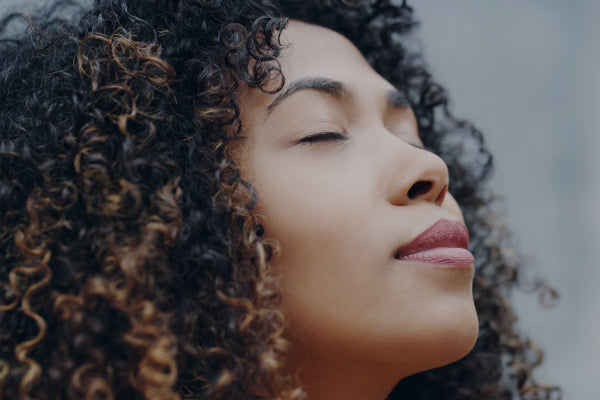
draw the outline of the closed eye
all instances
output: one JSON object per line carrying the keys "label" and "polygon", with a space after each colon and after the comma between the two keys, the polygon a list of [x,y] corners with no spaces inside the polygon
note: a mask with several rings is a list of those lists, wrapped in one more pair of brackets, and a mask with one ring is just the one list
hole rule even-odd
{"label": "closed eye", "polygon": [[345,134],[337,132],[323,132],[309,135],[302,138],[297,141],[297,144],[307,144],[312,145],[321,142],[333,141],[342,140],[342,141],[349,140]]}

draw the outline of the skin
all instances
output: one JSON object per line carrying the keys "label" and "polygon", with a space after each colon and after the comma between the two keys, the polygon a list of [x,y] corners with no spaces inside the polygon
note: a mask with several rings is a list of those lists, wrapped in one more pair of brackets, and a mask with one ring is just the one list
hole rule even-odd
{"label": "skin", "polygon": [[[412,240],[440,219],[462,221],[461,211],[448,191],[448,168],[438,156],[422,148],[414,113],[399,98],[394,87],[375,72],[355,47],[343,36],[321,27],[291,21],[281,36],[286,48],[280,60],[286,83],[283,90],[273,95],[245,87],[239,92],[243,138],[235,153],[243,177],[254,185],[260,195],[256,213],[263,215],[266,234],[279,242],[281,250],[272,260],[282,284],[283,310],[289,322],[287,334],[293,348],[288,366],[308,391],[308,399],[384,399],[398,381],[409,375],[456,361],[471,351],[477,336],[478,326],[472,295],[473,265],[455,268],[413,263],[393,258],[397,249]],[[335,132],[324,136],[307,138],[324,132]],[[314,85],[322,88],[291,89]],[[413,193],[416,182],[422,189]]]}

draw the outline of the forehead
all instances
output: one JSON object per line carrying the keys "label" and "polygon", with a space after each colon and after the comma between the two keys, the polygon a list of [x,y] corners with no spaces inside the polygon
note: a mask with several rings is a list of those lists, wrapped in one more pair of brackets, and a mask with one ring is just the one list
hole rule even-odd
{"label": "forehead", "polygon": [[[296,80],[305,77],[316,77],[329,79],[341,82],[352,91],[362,88],[380,88],[388,91],[394,88],[373,70],[361,53],[349,40],[339,33],[323,27],[294,20],[290,20],[281,35],[282,53],[278,60],[285,78],[286,87]],[[245,128],[251,129],[259,115],[261,115],[276,95],[272,93],[266,93],[260,90],[247,87],[242,87],[239,91],[240,109]],[[277,86],[279,82],[273,82],[273,86]]]}
{"label": "forehead", "polygon": [[324,27],[309,24],[294,20],[290,20],[286,28],[282,33],[281,40],[285,48],[280,59],[287,82],[299,77],[315,75],[326,77],[338,80],[350,80],[356,77],[357,73],[373,72],[371,68],[358,49],[346,38],[340,34]]}

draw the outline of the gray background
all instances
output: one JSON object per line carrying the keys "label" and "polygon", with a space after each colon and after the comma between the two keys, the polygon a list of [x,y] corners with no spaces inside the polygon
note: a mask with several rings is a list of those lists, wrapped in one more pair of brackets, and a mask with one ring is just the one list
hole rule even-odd
{"label": "gray background", "polygon": [[563,386],[565,399],[586,400],[600,399],[598,387],[600,375],[600,323],[598,308],[600,301],[600,267],[597,256],[600,245],[600,160],[597,153],[600,147],[600,0],[512,0],[494,1],[472,0],[423,0],[411,2],[421,22],[420,34],[429,64],[438,80],[448,88],[455,113],[472,120],[483,130],[496,161],[496,172],[492,181],[493,189],[504,197],[508,221],[515,235],[514,243],[529,260],[529,275],[543,277],[560,291],[561,297],[557,306],[547,311],[539,309],[535,295],[515,294],[520,329],[545,348],[545,361],[536,374],[539,381]]}
{"label": "gray background", "polygon": [[[535,296],[516,294],[515,300],[520,317],[519,327],[545,348],[545,362],[536,375],[541,382],[562,385],[565,399],[592,400],[600,398],[597,388],[600,375],[600,323],[597,307],[600,303],[600,269],[595,255],[600,245],[600,213],[597,208],[600,197],[600,160],[597,155],[600,141],[600,0],[495,0],[412,0],[415,10],[422,23],[419,33],[430,65],[438,79],[449,89],[455,113],[472,120],[483,130],[496,159],[496,173],[491,185],[504,197],[508,220],[515,234],[514,243],[530,260],[530,275],[543,277],[560,290],[561,298],[557,306],[546,312],[539,308]],[[0,0],[0,9],[21,2],[17,0]]]}

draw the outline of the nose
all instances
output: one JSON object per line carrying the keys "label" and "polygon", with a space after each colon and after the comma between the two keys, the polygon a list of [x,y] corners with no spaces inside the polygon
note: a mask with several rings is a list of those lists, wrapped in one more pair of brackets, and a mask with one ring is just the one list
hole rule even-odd
{"label": "nose", "polygon": [[434,203],[441,206],[448,190],[449,178],[448,168],[445,162],[437,155],[427,150],[415,147],[404,142],[402,151],[395,154],[395,166],[391,173],[389,191],[388,189],[389,202],[394,205],[402,206],[424,201]]}

